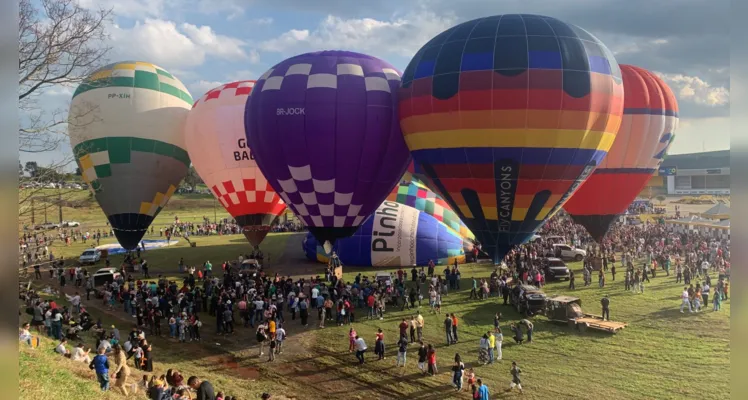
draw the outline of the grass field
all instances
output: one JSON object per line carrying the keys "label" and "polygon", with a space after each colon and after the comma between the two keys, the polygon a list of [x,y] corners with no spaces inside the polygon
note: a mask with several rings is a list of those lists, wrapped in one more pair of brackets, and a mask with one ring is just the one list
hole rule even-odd
{"label": "grass field", "polygon": [[[310,319],[310,328],[301,328],[298,320],[286,322],[289,338],[285,352],[274,364],[258,358],[252,329],[241,329],[232,337],[212,337],[213,324],[207,321],[203,329],[204,343],[179,344],[165,339],[155,340],[157,370],[162,373],[169,367],[206,377],[218,387],[242,399],[253,399],[266,390],[300,399],[329,398],[405,398],[414,399],[458,397],[451,389],[449,367],[455,352],[459,352],[468,365],[476,366],[476,375],[482,378],[496,395],[509,385],[509,364],[514,359],[522,368],[526,399],[702,399],[706,390],[711,398],[729,397],[730,342],[730,302],[723,303],[723,311],[681,315],[678,310],[681,286],[671,277],[659,276],[646,286],[644,295],[623,292],[623,281],[612,282],[608,274],[608,288],[578,287],[574,294],[582,299],[585,311],[599,314],[599,299],[607,293],[611,298],[611,315],[614,320],[628,322],[629,327],[615,335],[592,332],[579,333],[549,322],[543,317],[536,317],[534,343],[514,346],[506,333],[503,362],[488,366],[477,366],[477,349],[480,335],[491,328],[494,312],[502,312],[506,321],[503,326],[508,333],[508,323],[521,319],[512,309],[496,300],[468,301],[470,277],[484,277],[490,274],[492,267],[474,264],[463,266],[463,290],[451,293],[445,298],[443,312],[455,312],[460,319],[460,344],[447,347],[443,337],[442,316],[430,315],[424,307],[426,341],[437,345],[440,374],[435,377],[422,377],[416,369],[415,347],[410,351],[406,368],[395,368],[395,345],[398,322],[411,312],[388,309],[384,320],[355,322],[354,326],[373,350],[375,330],[380,327],[387,333],[388,357],[383,361],[374,361],[372,353],[364,367],[356,366],[354,357],[347,352],[347,327],[329,326],[325,329],[316,329],[316,313]],[[188,264],[201,264],[208,259],[216,263],[223,259],[231,259],[247,248],[241,235],[196,238],[199,247],[191,248],[182,243],[172,248],[146,252],[154,273],[176,276],[176,262],[183,256]],[[271,257],[270,272],[307,271],[319,271],[319,267],[304,260],[300,250],[301,234],[275,234],[268,237],[263,247]],[[550,283],[544,290],[549,294],[569,294],[567,282]],[[127,327],[133,319],[120,313],[106,316],[106,320]],[[345,279],[351,279],[359,272],[372,274],[372,268],[345,268]],[[63,249],[64,254],[77,255],[84,246],[78,245]],[[21,362],[22,369],[36,367],[25,355]],[[520,395],[500,393],[508,399]],[[573,263],[571,268],[580,269],[581,265]],[[29,378],[22,373],[22,383]]]}
{"label": "grass field", "polygon": [[[607,288],[581,287],[580,263],[570,264],[580,278],[574,295],[581,298],[584,310],[599,315],[599,299],[607,293],[611,298],[611,318],[630,324],[626,329],[615,335],[592,332],[579,333],[536,316],[533,344],[511,345],[508,324],[521,318],[508,306],[502,306],[497,298],[484,301],[467,300],[472,277],[487,277],[493,269],[488,265],[476,264],[462,266],[462,290],[445,296],[443,313],[456,313],[460,319],[460,344],[446,347],[442,326],[443,316],[430,315],[424,307],[426,341],[437,345],[439,373],[436,377],[423,377],[416,368],[416,347],[409,351],[406,368],[395,368],[395,344],[398,322],[412,312],[388,309],[384,320],[366,321],[360,309],[354,326],[373,351],[375,331],[381,327],[386,333],[387,360],[375,361],[370,350],[366,364],[359,367],[347,349],[348,326],[317,329],[316,313],[312,313],[309,328],[302,328],[298,320],[284,324],[289,334],[284,353],[272,364],[258,358],[254,330],[241,328],[231,337],[213,335],[215,322],[204,314],[203,342],[182,344],[163,338],[153,338],[156,371],[160,374],[171,368],[210,380],[216,388],[243,400],[258,398],[264,390],[298,399],[394,399],[469,398],[452,390],[449,368],[455,352],[488,384],[494,398],[557,399],[715,399],[729,397],[730,343],[730,301],[723,303],[722,311],[682,315],[678,310],[681,287],[673,278],[660,275],[646,286],[644,295],[624,292],[620,274],[614,283],[607,274]],[[44,349],[23,349],[20,356],[21,398],[78,398],[115,399],[118,395],[100,396],[88,367],[77,368],[51,354],[52,342],[46,342]],[[182,256],[187,264],[200,265],[209,260],[215,265],[251,250],[242,235],[193,237],[198,246],[191,249],[183,239],[173,247],[145,252],[153,274],[177,277],[177,263]],[[262,246],[269,258],[268,272],[304,276],[321,273],[321,266],[305,260],[301,251],[302,234],[269,234]],[[493,314],[502,311],[505,321],[504,361],[488,366],[477,366],[477,349],[480,335],[492,328]],[[175,218],[199,220],[204,215],[212,218],[213,202],[210,196],[177,195],[155,222],[166,224]],[[84,228],[104,226],[104,214],[93,203],[64,210],[66,219],[84,222]],[[126,332],[135,319],[120,312],[105,313],[97,302],[84,302],[95,315],[101,315],[106,325],[116,324]],[[510,380],[509,369],[512,359],[522,367],[525,395],[503,393]],[[56,255],[75,259],[90,243],[64,247],[56,244],[51,248]],[[567,282],[554,282],[544,288],[547,294],[569,294]],[[351,280],[358,272],[373,275],[373,268],[345,268],[345,280]],[[45,277],[37,286],[56,285]],[[113,265],[117,265],[122,256],[113,256]],[[228,215],[217,207],[218,218]]]}

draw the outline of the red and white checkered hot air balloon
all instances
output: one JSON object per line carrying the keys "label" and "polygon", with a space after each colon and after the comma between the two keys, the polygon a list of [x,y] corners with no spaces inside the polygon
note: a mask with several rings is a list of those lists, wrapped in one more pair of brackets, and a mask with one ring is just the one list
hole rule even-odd
{"label": "red and white checkered hot air balloon", "polygon": [[269,184],[258,167],[246,142],[244,126],[244,116],[245,106],[255,82],[249,80],[229,83],[210,90],[197,100],[188,114],[185,129],[185,140],[188,153],[196,171],[218,200],[236,220],[250,243],[254,246],[258,246],[267,234],[277,217],[284,212],[286,206]]}

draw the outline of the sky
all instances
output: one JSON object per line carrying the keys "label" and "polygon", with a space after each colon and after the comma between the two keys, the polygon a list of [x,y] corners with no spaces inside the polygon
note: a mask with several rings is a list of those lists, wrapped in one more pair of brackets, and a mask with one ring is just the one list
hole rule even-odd
{"label": "sky", "polygon": [[[685,0],[673,1],[627,0],[401,0],[354,1],[345,0],[78,0],[85,8],[111,7],[115,15],[109,28],[109,61],[136,60],[148,61],[165,68],[184,83],[196,99],[211,88],[236,80],[256,79],[272,66],[288,57],[313,50],[336,49],[357,51],[379,57],[403,71],[414,53],[432,37],[455,24],[479,17],[511,13],[529,13],[551,16],[584,28],[602,40],[621,64],[633,64],[656,72],[670,85],[678,98],[681,120],[670,154],[676,154],[729,149],[729,24],[729,0]],[[67,109],[74,88],[51,88],[43,97],[43,107],[50,110]],[[42,165],[65,159],[70,153],[69,146],[64,145],[55,151],[43,154],[21,155],[21,161],[36,160]]]}

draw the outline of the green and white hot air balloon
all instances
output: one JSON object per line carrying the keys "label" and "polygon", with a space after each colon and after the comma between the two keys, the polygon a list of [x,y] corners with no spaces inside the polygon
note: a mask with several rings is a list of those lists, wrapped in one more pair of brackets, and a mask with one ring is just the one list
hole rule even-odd
{"label": "green and white hot air balloon", "polygon": [[120,244],[129,251],[136,247],[152,222],[178,188],[190,165],[190,160],[184,146],[183,129],[187,114],[194,103],[187,89],[178,79],[162,68],[147,62],[124,61],[108,65],[94,72],[82,82],[73,95],[68,121],[68,129],[74,156],[83,176],[108,219]]}

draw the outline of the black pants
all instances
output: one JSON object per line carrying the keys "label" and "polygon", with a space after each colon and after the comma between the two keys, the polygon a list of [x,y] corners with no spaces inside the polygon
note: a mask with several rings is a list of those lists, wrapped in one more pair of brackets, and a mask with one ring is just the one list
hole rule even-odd
{"label": "black pants", "polygon": [[570,290],[574,290],[575,288],[575,282],[572,280],[570,280],[569,283],[569,288]]}
{"label": "black pants", "polygon": [[452,338],[455,344],[456,343],[458,342],[457,326],[453,326],[452,329]]}
{"label": "black pants", "polygon": [[[416,342],[416,332],[414,327],[411,327],[410,330],[410,343],[412,343]],[[705,298],[706,300],[706,297]]]}
{"label": "black pants", "polygon": [[360,351],[356,351],[355,355],[361,365],[362,364],[364,363],[364,354],[366,350],[362,350]]}
{"label": "black pants", "polygon": [[308,313],[306,309],[302,309],[301,311],[300,309],[300,316],[302,325],[307,325]]}
{"label": "black pants", "polygon": [[608,322],[610,320],[609,313],[609,308],[603,308],[602,311],[602,316],[605,321],[607,318]]}

